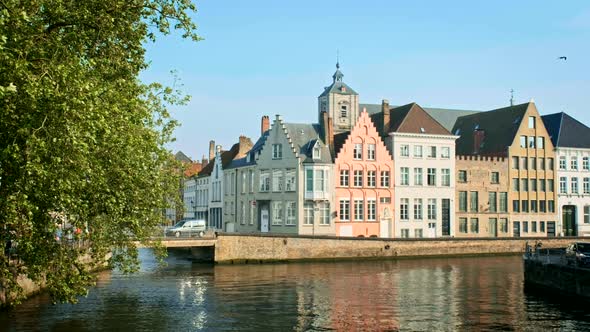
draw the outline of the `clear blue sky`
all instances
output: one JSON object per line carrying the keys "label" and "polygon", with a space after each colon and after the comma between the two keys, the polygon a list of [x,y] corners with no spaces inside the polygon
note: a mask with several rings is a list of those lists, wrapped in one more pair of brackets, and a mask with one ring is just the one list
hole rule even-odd
{"label": "clear blue sky", "polygon": [[[213,139],[227,149],[243,134],[255,140],[259,137],[261,115],[281,114],[287,122],[314,122],[317,118],[317,97],[331,81],[338,49],[345,82],[359,93],[361,103],[378,103],[384,98],[397,105],[414,101],[423,106],[479,110],[488,110],[509,105],[510,89],[515,89],[515,101],[519,103],[534,99],[542,115],[564,111],[590,126],[590,1],[347,1],[239,1],[203,0],[196,2],[199,11],[195,16],[203,41],[195,43],[175,35],[160,38],[156,44],[148,44],[147,58],[151,61],[151,67],[141,75],[145,81],[171,82],[170,70],[176,70],[184,85],[183,90],[192,96],[191,104],[174,110],[173,116],[183,124],[176,132],[177,141],[169,146],[174,151],[181,150],[191,157],[199,159],[208,152],[208,140]],[[567,61],[557,61],[558,56],[568,56]]]}

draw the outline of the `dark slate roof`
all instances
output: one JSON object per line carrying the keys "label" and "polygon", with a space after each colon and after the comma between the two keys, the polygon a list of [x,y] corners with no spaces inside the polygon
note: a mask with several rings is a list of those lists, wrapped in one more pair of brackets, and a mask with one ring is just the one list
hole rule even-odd
{"label": "dark slate roof", "polygon": [[331,93],[335,93],[343,95],[358,95],[358,93],[356,92],[345,83],[336,81],[336,82],[325,88],[324,92],[318,97],[321,97],[327,95]]}
{"label": "dark slate roof", "polygon": [[548,132],[551,138],[552,143],[556,147],[585,148],[590,148],[590,128],[567,114],[563,112],[542,116],[543,121]]}
{"label": "dark slate roof", "polygon": [[267,138],[269,134],[269,129],[262,134],[250,150],[247,155],[251,156],[250,157],[248,162],[248,157],[239,158],[233,160],[227,168],[229,169],[242,167],[256,164],[256,154],[261,151]]}
{"label": "dark slate roof", "polygon": [[341,149],[342,148],[351,132],[350,131],[346,131],[346,132],[339,133],[334,135],[334,147],[335,155],[337,156]]}
{"label": "dark slate roof", "polygon": [[[425,107],[424,110],[438,122],[442,125],[448,130],[451,131],[457,119],[462,116],[474,114],[480,111],[468,110],[447,109],[441,108],[433,108]],[[381,104],[359,104],[359,109],[362,111],[364,107],[370,115],[376,126],[378,125],[377,119],[382,119],[374,115],[381,113]],[[400,106],[391,105],[390,108],[395,108]]]}
{"label": "dark slate roof", "polygon": [[[332,163],[332,157],[329,148],[321,138],[322,136],[322,132],[319,124],[283,123],[292,142],[297,152],[298,152],[304,163]],[[320,155],[321,155],[319,160],[314,160],[312,157],[312,149],[315,142],[319,142],[321,147]]]}
{"label": "dark slate roof", "polygon": [[329,86],[325,88],[323,93],[319,97],[327,95],[330,93],[335,93],[343,95],[358,95],[357,93],[342,81],[344,74],[339,70],[340,66],[338,62],[336,65],[336,71],[332,77],[334,82]]}
{"label": "dark slate roof", "polygon": [[482,130],[486,133],[479,151],[478,155],[507,155],[507,149],[513,142],[524,115],[529,107],[533,103],[523,103],[525,104],[516,105],[485,112],[481,112],[470,115],[459,117],[451,133],[461,136],[456,142],[456,155],[471,155],[474,153],[473,146],[475,130]]}
{"label": "dark slate roof", "polygon": [[175,155],[175,159],[181,162],[187,163],[191,163],[193,161],[181,151],[178,151]]}

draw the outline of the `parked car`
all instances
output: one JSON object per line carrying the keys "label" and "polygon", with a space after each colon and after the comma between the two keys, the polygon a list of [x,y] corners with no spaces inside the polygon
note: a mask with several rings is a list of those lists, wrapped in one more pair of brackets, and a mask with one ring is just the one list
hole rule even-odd
{"label": "parked car", "polygon": [[184,236],[197,236],[201,237],[205,235],[206,227],[206,220],[184,220],[186,221],[181,221],[166,230],[166,236],[173,236],[177,237]]}
{"label": "parked car", "polygon": [[590,265],[590,242],[575,242],[571,244],[566,248],[565,256],[568,265],[573,264],[580,266]]}

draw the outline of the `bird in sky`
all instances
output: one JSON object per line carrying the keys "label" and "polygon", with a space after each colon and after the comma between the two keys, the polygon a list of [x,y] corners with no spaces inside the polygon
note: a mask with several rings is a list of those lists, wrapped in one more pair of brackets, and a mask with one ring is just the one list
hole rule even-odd
{"label": "bird in sky", "polygon": [[559,59],[557,60],[567,60],[567,56],[561,56],[557,58]]}

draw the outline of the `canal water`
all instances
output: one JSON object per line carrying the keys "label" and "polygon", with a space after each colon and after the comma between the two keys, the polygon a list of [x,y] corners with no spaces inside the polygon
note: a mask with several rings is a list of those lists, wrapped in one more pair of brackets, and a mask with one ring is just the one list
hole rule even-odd
{"label": "canal water", "polygon": [[590,304],[526,291],[523,287],[523,265],[520,257],[455,258],[443,259],[419,259],[392,261],[370,261],[217,266],[192,263],[186,259],[184,251],[171,252],[166,268],[159,268],[150,251],[146,249],[141,251],[142,263],[140,273],[128,275],[107,271],[100,274],[97,285],[77,305],[64,304],[52,305],[47,296],[40,295],[9,311],[0,312],[0,331],[308,331],[429,331],[496,330],[511,331],[590,330]]}

